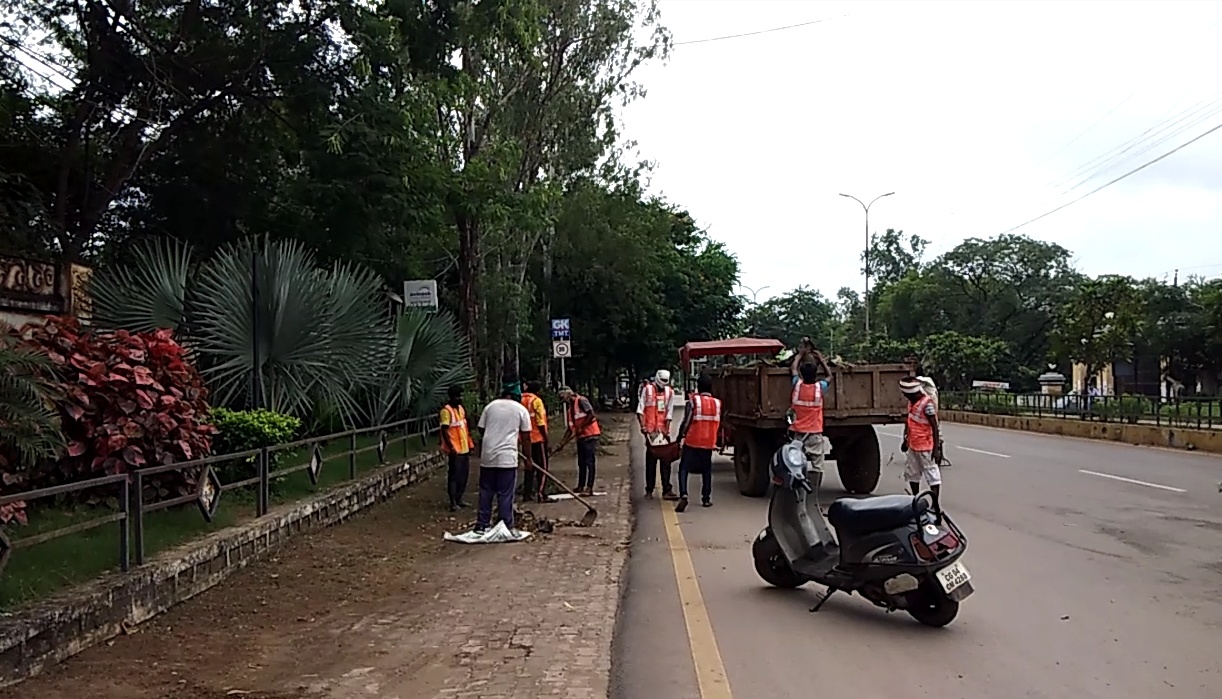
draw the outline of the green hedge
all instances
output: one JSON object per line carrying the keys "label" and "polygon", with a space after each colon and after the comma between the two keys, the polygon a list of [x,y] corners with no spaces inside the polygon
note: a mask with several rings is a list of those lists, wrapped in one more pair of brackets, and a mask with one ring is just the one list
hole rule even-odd
{"label": "green hedge", "polygon": [[[266,410],[235,411],[217,407],[210,410],[210,421],[219,430],[213,439],[213,454],[235,453],[292,442],[302,429],[302,421],[296,417]],[[254,456],[243,459],[237,459],[216,465],[217,474],[223,483],[235,482],[257,475],[257,460]],[[273,470],[285,452],[274,452],[269,455],[268,469]]]}

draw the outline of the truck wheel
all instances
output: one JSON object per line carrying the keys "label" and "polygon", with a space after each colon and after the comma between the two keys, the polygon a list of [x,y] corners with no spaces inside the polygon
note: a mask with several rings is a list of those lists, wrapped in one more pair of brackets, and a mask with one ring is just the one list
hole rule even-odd
{"label": "truck wheel", "polygon": [[863,495],[872,493],[877,486],[881,475],[881,458],[877,434],[872,426],[866,426],[858,430],[843,446],[837,456],[837,470],[843,486],[849,493]]}
{"label": "truck wheel", "polygon": [[752,552],[754,566],[759,576],[770,585],[784,589],[792,589],[803,585],[806,581],[798,576],[787,563],[780,545],[770,529],[766,529],[753,541]]}
{"label": "truck wheel", "polygon": [[[736,473],[741,494],[748,497],[762,497],[767,494],[770,481],[769,461],[773,455],[766,432],[754,430],[744,435],[745,448],[741,449],[742,457],[739,456],[741,450],[736,446],[735,453]],[[739,463],[743,464],[740,468]]]}
{"label": "truck wheel", "polygon": [[750,489],[752,475],[750,457],[750,444],[749,433],[744,430],[738,432],[735,436],[732,458],[737,484],[741,493],[746,495]]}

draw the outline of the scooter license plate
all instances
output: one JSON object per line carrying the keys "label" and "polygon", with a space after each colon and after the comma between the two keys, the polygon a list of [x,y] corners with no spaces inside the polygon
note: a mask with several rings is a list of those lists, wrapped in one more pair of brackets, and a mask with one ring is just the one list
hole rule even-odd
{"label": "scooter license plate", "polygon": [[951,565],[936,572],[935,574],[940,584],[946,593],[950,593],[970,581],[971,577],[965,566],[958,562]]}

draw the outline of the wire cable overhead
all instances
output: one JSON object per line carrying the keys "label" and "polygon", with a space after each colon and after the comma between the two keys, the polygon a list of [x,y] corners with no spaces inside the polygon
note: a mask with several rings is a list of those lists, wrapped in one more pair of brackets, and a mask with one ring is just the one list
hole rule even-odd
{"label": "wire cable overhead", "polygon": [[844,15],[765,29],[749,32],[684,41],[674,42],[673,46],[690,45],[755,36],[810,26],[832,20],[851,16],[851,13]]}

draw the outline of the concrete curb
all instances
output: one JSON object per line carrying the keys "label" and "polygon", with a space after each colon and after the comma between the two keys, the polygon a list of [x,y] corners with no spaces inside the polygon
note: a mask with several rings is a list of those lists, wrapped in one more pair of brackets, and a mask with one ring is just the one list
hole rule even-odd
{"label": "concrete curb", "polygon": [[948,422],[1087,439],[1125,443],[1133,445],[1168,448],[1222,454],[1222,430],[1212,429],[1197,429],[1141,424],[1120,423],[1018,415],[1006,415],[949,410],[943,410],[939,416]]}
{"label": "concrete curb", "polygon": [[606,698],[610,699],[614,690],[612,679],[614,675],[614,662],[618,656],[616,647],[619,641],[625,620],[624,615],[620,613],[629,592],[629,569],[632,563],[632,542],[637,534],[638,518],[636,503],[633,497],[637,491],[637,478],[636,469],[633,465],[630,438],[625,426],[623,440],[628,446],[628,475],[626,480],[628,491],[626,502],[628,510],[627,515],[627,533],[625,538],[628,542],[618,554],[617,572],[618,576],[618,587],[616,596],[613,602],[614,620],[610,646],[607,650],[608,665]]}
{"label": "concrete curb", "polygon": [[111,573],[83,585],[38,602],[0,620],[0,688],[14,685],[92,646],[121,634],[125,626],[137,625],[213,587],[298,533],[338,523],[422,480],[445,463],[442,455],[434,453],[411,458],[308,500],[273,509],[268,515],[244,524],[227,528],[159,555],[145,565],[125,573]]}

